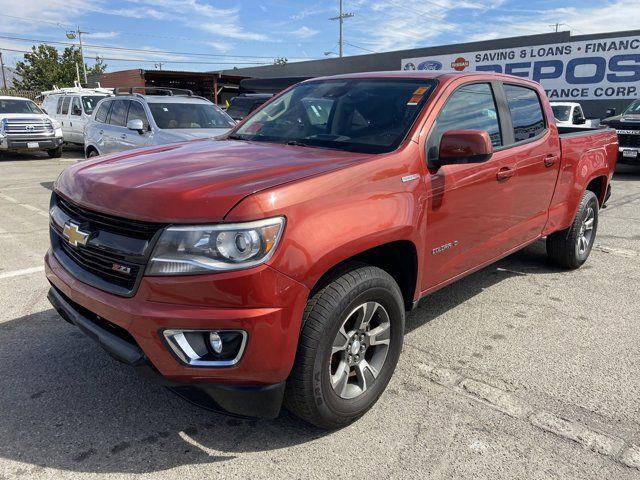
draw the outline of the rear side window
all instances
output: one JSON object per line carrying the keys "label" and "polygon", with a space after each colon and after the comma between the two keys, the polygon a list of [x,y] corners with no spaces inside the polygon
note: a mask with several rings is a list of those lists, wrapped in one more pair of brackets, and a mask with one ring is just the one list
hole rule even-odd
{"label": "rear side window", "polygon": [[113,102],[113,105],[110,112],[109,119],[108,123],[115,126],[125,126],[129,101],[118,100]]}
{"label": "rear side window", "polygon": [[61,114],[65,115],[68,114],[70,102],[71,102],[71,97],[64,97],[63,103],[62,106]]}
{"label": "rear side window", "polygon": [[507,100],[513,124],[515,141],[518,142],[539,136],[546,131],[546,126],[541,104],[537,93],[532,89],[520,86],[512,85],[504,85],[504,90]]}
{"label": "rear side window", "polygon": [[59,114],[61,113],[64,97],[59,97],[57,102],[57,106],[56,113]]}
{"label": "rear side window", "polygon": [[106,123],[109,107],[112,102],[105,102],[100,105],[100,106],[97,111],[95,117],[95,121],[98,122],[102,123]]}
{"label": "rear side window", "polygon": [[435,122],[427,143],[428,160],[437,160],[440,141],[444,133],[450,130],[482,130],[488,132],[494,147],[503,146],[496,104],[490,84],[486,83],[465,85],[459,88],[451,95]]}

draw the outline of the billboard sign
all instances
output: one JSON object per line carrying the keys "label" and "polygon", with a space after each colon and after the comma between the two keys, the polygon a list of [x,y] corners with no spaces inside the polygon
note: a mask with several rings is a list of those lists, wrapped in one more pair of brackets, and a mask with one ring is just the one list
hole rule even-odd
{"label": "billboard sign", "polygon": [[545,45],[521,47],[462,53],[403,59],[401,65],[403,70],[450,70],[462,72],[469,71],[486,71],[504,73],[532,79],[542,84],[550,100],[572,100],[633,99],[640,97],[640,36],[587,40]]}

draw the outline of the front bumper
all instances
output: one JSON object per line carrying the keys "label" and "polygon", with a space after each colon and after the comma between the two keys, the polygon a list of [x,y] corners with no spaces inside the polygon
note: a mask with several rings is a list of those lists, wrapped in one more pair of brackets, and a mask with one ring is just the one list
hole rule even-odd
{"label": "front bumper", "polygon": [[[50,252],[45,257],[46,275],[53,287],[48,298],[61,315],[99,343],[114,358],[133,367],[194,401],[188,393],[193,387],[231,413],[248,416],[273,417],[279,411],[285,382],[293,365],[304,308],[308,294],[307,288],[265,265],[250,270],[211,275],[198,275],[183,277],[144,277],[135,297],[127,298],[107,293],[78,281],[67,272]],[[249,337],[244,353],[238,364],[228,367],[196,367],[185,365],[172,353],[163,340],[161,332],[167,328],[190,329],[244,329]]]}
{"label": "front bumper", "polygon": [[623,163],[640,164],[640,147],[631,147],[619,146],[619,152],[618,163]]}
{"label": "front bumper", "polygon": [[49,137],[21,138],[13,138],[9,136],[4,136],[0,138],[0,151],[32,151],[47,150],[56,148],[63,144],[63,137]]}

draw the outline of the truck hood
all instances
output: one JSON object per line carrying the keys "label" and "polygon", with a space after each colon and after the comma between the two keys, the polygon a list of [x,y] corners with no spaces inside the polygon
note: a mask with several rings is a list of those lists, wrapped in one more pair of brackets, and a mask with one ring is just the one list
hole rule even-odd
{"label": "truck hood", "polygon": [[44,114],[37,114],[29,113],[31,114],[9,113],[0,113],[0,119],[12,119],[29,120],[33,120],[38,121],[51,118],[48,115]]}
{"label": "truck hood", "polygon": [[58,193],[85,208],[125,218],[164,223],[201,223],[221,221],[231,208],[247,195],[285,183],[349,166],[370,159],[372,155],[286,145],[223,140],[198,140],[133,151],[78,163],[66,169],[57,180],[55,188]]}

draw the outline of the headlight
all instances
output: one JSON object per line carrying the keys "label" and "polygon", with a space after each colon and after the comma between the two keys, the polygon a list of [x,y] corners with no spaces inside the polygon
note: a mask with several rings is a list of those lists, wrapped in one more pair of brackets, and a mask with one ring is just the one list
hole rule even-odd
{"label": "headlight", "polygon": [[167,228],[162,234],[153,252],[151,260],[146,271],[146,275],[179,275],[243,269],[264,263],[273,255],[283,232],[285,221],[284,216],[252,222],[203,226],[180,226]]}
{"label": "headlight", "polygon": [[62,126],[60,122],[54,119],[51,119],[50,121],[53,129],[60,129],[61,127]]}

